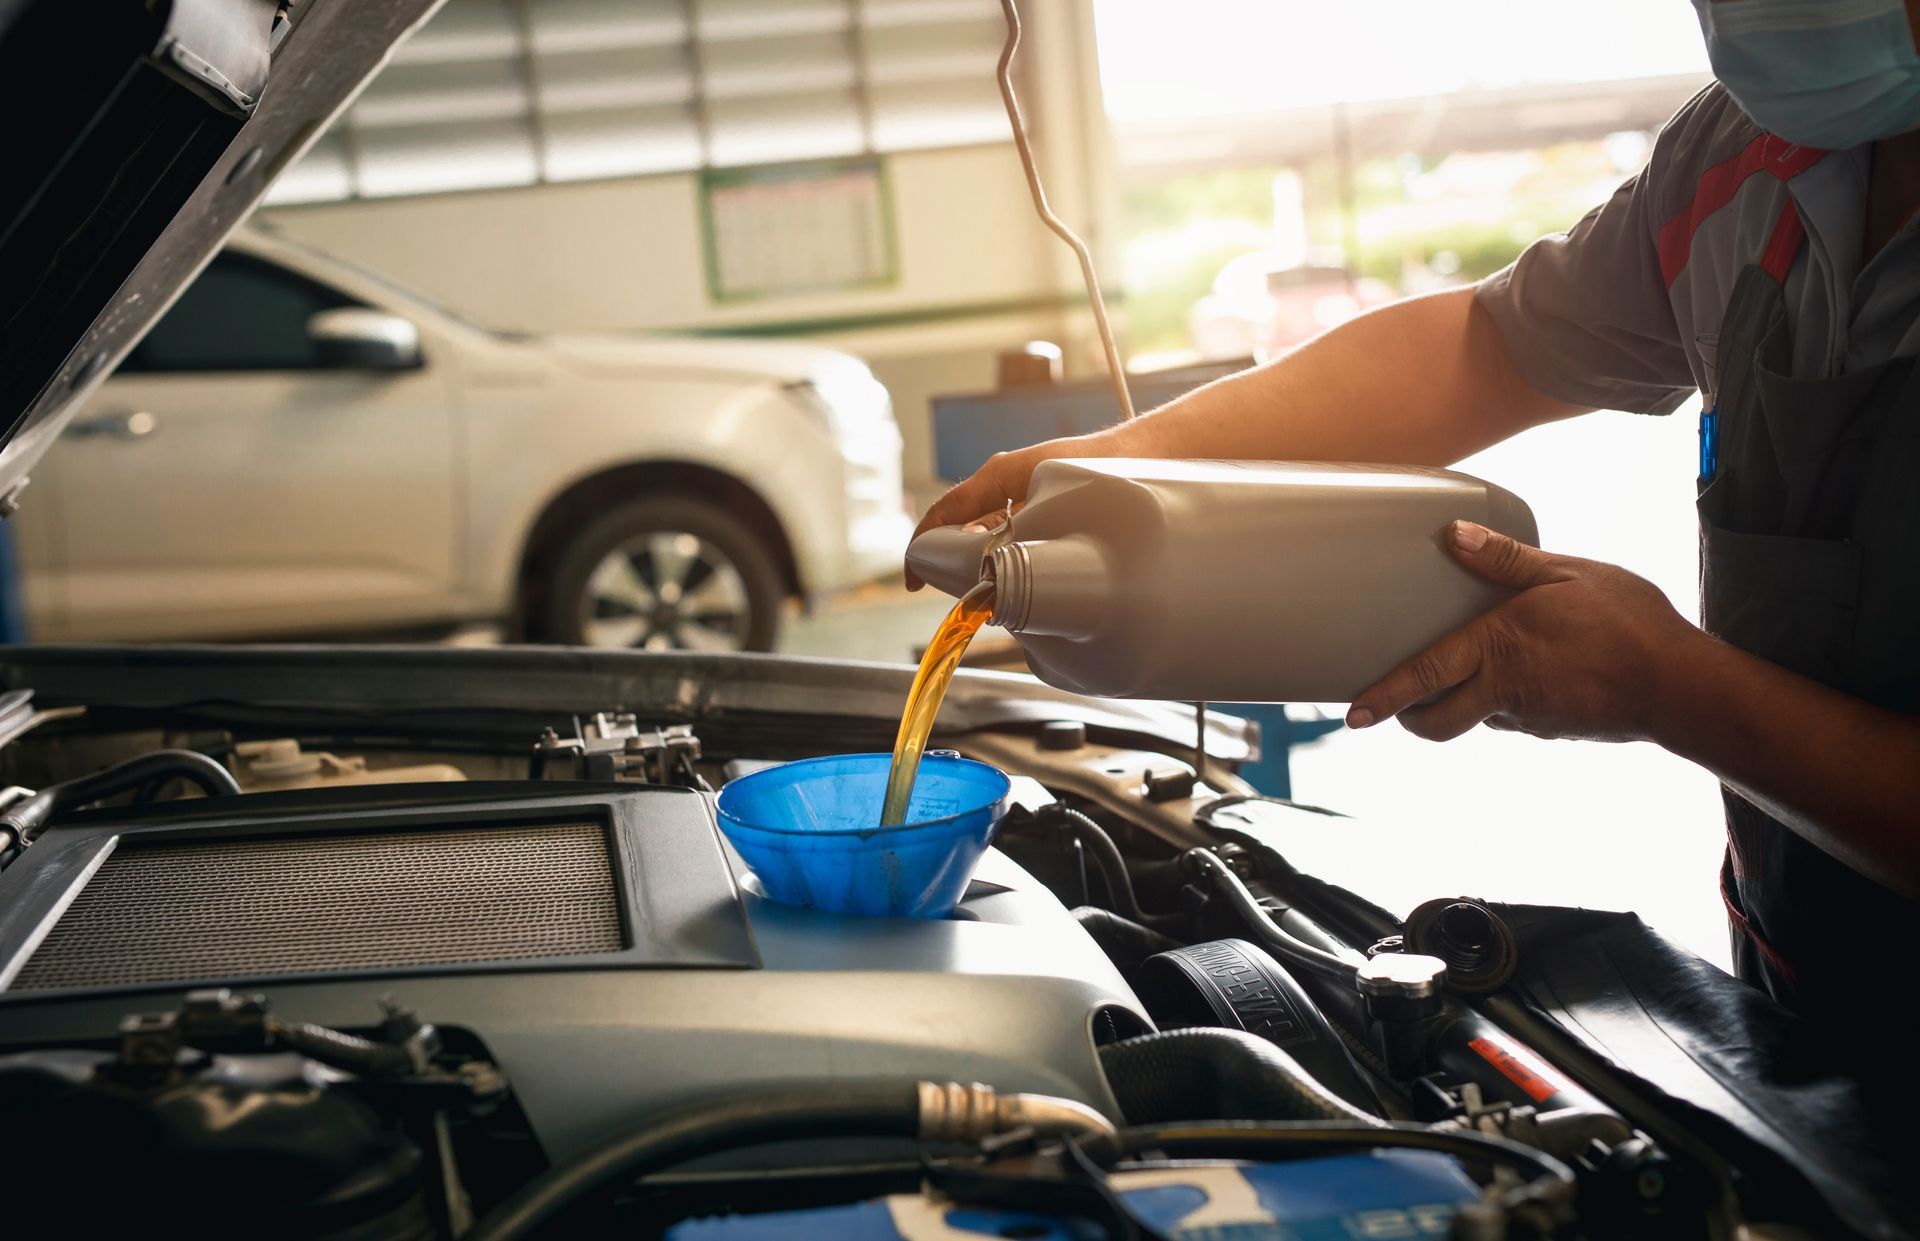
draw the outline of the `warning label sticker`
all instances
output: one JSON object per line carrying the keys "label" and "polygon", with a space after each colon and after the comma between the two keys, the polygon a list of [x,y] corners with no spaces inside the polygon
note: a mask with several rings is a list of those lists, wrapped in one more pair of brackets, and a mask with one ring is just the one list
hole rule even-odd
{"label": "warning label sticker", "polygon": [[1468,1046],[1515,1084],[1535,1103],[1540,1103],[1559,1092],[1560,1087],[1551,1076],[1554,1072],[1549,1066],[1515,1044],[1484,1035],[1469,1041]]}

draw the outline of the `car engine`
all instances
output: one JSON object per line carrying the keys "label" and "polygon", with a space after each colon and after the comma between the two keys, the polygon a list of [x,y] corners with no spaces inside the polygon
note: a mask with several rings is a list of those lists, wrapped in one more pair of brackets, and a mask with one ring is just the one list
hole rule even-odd
{"label": "car engine", "polygon": [[[630,1235],[721,1241],[742,1237],[1703,1235],[1716,1174],[1658,1140],[1468,1002],[1513,972],[1513,935],[1496,909],[1463,897],[1432,901],[1403,921],[1294,870],[1235,822],[1321,812],[1258,798],[1231,776],[1099,723],[1049,721],[959,734],[952,743],[1015,774],[1015,805],[950,918],[852,918],[768,901],[715,824],[713,789],[764,764],[821,751],[817,729],[778,727],[779,713],[506,709],[341,712],[219,698],[72,703],[54,675],[44,708],[15,695],[0,713],[0,979],[0,1142],[10,1151],[61,1151],[9,1186],[12,1210],[51,1213],[82,1235],[140,1227],[245,1227],[287,1237],[372,1238]],[[831,741],[860,740],[869,726],[851,721]]]}

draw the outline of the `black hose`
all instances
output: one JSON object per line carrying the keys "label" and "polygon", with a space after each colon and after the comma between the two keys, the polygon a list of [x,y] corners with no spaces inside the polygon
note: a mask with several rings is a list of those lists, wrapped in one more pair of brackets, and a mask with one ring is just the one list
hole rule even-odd
{"label": "black hose", "polygon": [[1111,836],[1086,814],[1058,802],[1051,802],[1034,813],[1036,825],[1057,821],[1059,827],[1084,844],[1095,862],[1116,912],[1137,923],[1148,925],[1159,919],[1142,911],[1135,894],[1124,857]]}
{"label": "black hose", "polygon": [[1225,861],[1210,851],[1196,848],[1183,855],[1235,910],[1260,943],[1288,963],[1351,986],[1358,967],[1344,959],[1309,944],[1282,929]]}
{"label": "black hose", "polygon": [[1572,1169],[1552,1155],[1508,1139],[1473,1131],[1437,1131],[1419,1124],[1264,1123],[1225,1120],[1133,1128],[1082,1140],[1081,1148],[1094,1163],[1109,1168],[1123,1159],[1148,1153],[1167,1158],[1268,1160],[1316,1155],[1343,1149],[1421,1149],[1449,1155],[1467,1162],[1509,1168],[1526,1180],[1500,1193],[1499,1204],[1538,1235],[1550,1235],[1571,1218],[1576,1185]]}
{"label": "black hose", "polygon": [[1244,1031],[1221,1028],[1189,1028],[1146,1035],[1100,1047],[1100,1062],[1122,1112],[1131,1124],[1153,1124],[1225,1117],[1237,1120],[1330,1120],[1379,1125],[1384,1122],[1327,1090],[1280,1047]]}
{"label": "black hose", "polygon": [[405,1076],[417,1070],[408,1047],[397,1044],[372,1041],[326,1027],[307,1023],[291,1023],[269,1020],[268,1029],[278,1042],[317,1061],[367,1077],[382,1078]]}
{"label": "black hose", "polygon": [[1151,956],[1180,948],[1178,941],[1110,910],[1093,906],[1078,906],[1071,911],[1075,919],[1114,964],[1123,971],[1132,970]]}
{"label": "black hose", "polygon": [[161,779],[186,779],[209,796],[236,795],[242,791],[231,773],[217,761],[195,751],[172,749],[149,752],[104,770],[48,786],[10,807],[0,818],[0,831],[13,835],[21,844],[31,843],[59,813],[111,797]]}
{"label": "black hose", "polygon": [[625,1181],[717,1151],[785,1139],[836,1136],[916,1136],[919,1123],[919,1098],[916,1083],[900,1079],[757,1087],[692,1104],[653,1118],[641,1127],[609,1139],[541,1175],[477,1223],[461,1241],[510,1241],[535,1236],[582,1198]]}
{"label": "black hose", "polygon": [[[1385,1113],[1374,1082],[1361,1072],[1339,1030],[1296,973],[1259,946],[1240,938],[1193,945],[1150,958],[1127,976],[1138,997],[1161,1029],[1197,1028],[1243,1030],[1281,1047],[1318,1085],[1373,1116]],[[1353,1028],[1366,1031],[1365,1018]]]}
{"label": "black hose", "polygon": [[1219,820],[1218,812],[1249,802],[1275,803],[1292,809],[1334,814],[1287,800],[1257,794],[1220,797],[1195,811],[1195,823],[1218,835],[1264,854],[1266,884],[1295,903],[1313,908],[1315,918],[1348,942],[1372,942],[1400,932],[1400,920],[1378,905],[1342,887],[1297,870],[1287,860],[1241,826]]}

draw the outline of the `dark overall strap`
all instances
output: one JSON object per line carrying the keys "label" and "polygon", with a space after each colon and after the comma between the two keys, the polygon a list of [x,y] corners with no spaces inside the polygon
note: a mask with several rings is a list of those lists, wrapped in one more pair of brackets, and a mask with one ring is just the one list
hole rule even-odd
{"label": "dark overall strap", "polygon": [[[1775,949],[1752,923],[1740,905],[1735,892],[1736,881],[1743,877],[1739,845],[1736,839],[1729,849],[1719,875],[1719,887],[1730,925],[1737,936],[1745,940],[1772,968],[1791,983],[1797,984],[1798,976],[1791,963]],[[1806,230],[1796,204],[1789,196],[1763,251],[1759,267],[1777,286],[1784,288],[1788,273],[1805,244]],[[1728,359],[1730,363],[1738,364],[1740,359]]]}
{"label": "dark overall strap", "polygon": [[[1700,494],[1703,625],[1733,646],[1841,692],[1903,714],[1920,712],[1920,433],[1920,366],[1908,356],[1830,374],[1794,375],[1793,333],[1784,284],[1807,240],[1796,205],[1787,205],[1764,247],[1737,277],[1720,332],[1719,453]],[[1730,844],[1721,882],[1739,974],[1806,1015],[1847,1026],[1857,1038],[1896,1033],[1878,1012],[1876,947],[1905,941],[1920,922],[1920,903],[1905,898],[1823,849],[1732,789],[1723,789]]]}

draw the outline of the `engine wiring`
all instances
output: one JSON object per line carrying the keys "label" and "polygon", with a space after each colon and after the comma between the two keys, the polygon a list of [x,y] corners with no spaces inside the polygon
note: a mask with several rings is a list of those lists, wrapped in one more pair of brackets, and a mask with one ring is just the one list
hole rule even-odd
{"label": "engine wiring", "polygon": [[0,862],[32,844],[56,814],[145,786],[158,779],[184,779],[198,786],[207,796],[234,796],[241,791],[232,774],[216,761],[194,750],[165,749],[149,752],[105,770],[53,784],[12,804],[0,818]]}

